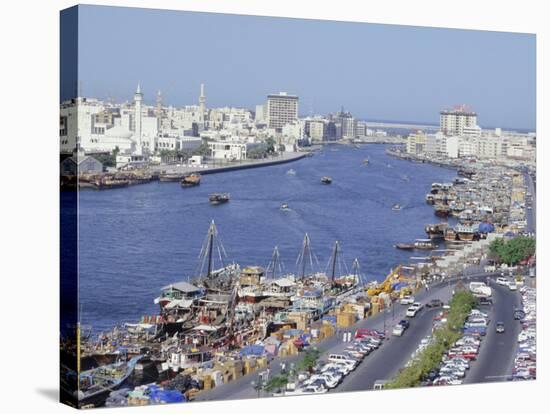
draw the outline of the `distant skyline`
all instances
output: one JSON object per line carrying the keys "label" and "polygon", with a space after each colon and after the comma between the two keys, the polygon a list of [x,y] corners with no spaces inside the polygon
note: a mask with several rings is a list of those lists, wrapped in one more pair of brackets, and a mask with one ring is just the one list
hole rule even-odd
{"label": "distant skyline", "polygon": [[[477,113],[480,126],[535,130],[536,81],[535,76],[536,35],[511,33],[295,19],[85,5],[79,6],[78,73],[84,96],[120,101],[131,100],[139,81],[146,103],[153,104],[158,90],[162,91],[164,104],[178,106],[197,104],[201,82],[206,84],[207,107],[235,106],[255,109],[256,105],[265,103],[267,94],[283,91],[300,96],[300,116],[338,111],[342,106],[360,119],[406,121],[433,124],[439,123],[439,111],[457,104],[467,104]],[[61,98],[69,98],[68,92],[62,89]]]}

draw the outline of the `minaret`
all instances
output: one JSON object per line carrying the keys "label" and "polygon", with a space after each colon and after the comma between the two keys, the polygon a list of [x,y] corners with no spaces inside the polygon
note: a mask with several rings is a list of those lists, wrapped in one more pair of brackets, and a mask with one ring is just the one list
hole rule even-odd
{"label": "minaret", "polygon": [[199,107],[202,120],[204,120],[205,116],[206,108],[206,97],[204,91],[204,83],[201,83],[199,101]]}
{"label": "minaret", "polygon": [[159,89],[157,93],[156,106],[157,128],[160,132],[161,127],[162,111],[162,97],[161,92]]}
{"label": "minaret", "polygon": [[134,98],[135,112],[134,110],[135,125],[134,136],[136,137],[136,141],[137,146],[136,151],[140,155],[142,151],[142,113],[141,108],[142,100],[143,96],[141,92],[140,84],[138,82],[136,93],[134,94]]}

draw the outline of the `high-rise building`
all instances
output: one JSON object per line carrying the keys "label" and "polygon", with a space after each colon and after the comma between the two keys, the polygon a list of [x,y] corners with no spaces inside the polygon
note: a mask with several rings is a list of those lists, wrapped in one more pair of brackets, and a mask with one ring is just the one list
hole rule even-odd
{"label": "high-rise building", "polygon": [[440,130],[446,135],[462,135],[465,128],[471,129],[477,127],[477,113],[470,111],[465,105],[461,105],[449,110],[444,110],[440,112]]}
{"label": "high-rise building", "polygon": [[298,96],[293,95],[289,95],[285,92],[280,92],[282,93],[268,95],[267,100],[267,117],[268,127],[281,131],[284,125],[297,121],[298,117]]}

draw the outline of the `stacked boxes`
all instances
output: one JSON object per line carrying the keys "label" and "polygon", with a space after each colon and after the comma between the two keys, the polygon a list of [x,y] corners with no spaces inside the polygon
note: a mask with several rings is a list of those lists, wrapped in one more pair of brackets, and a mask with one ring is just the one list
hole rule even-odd
{"label": "stacked boxes", "polygon": [[296,328],[301,330],[305,330],[307,329],[308,321],[308,317],[307,313],[303,312],[289,312],[287,318],[289,320],[296,323]]}

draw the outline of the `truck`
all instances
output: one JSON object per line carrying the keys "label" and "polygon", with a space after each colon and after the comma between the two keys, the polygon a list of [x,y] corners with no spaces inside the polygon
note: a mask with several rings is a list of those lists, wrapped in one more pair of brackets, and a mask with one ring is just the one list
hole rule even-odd
{"label": "truck", "polygon": [[470,292],[488,297],[492,297],[492,289],[483,282],[470,282],[469,287]]}

